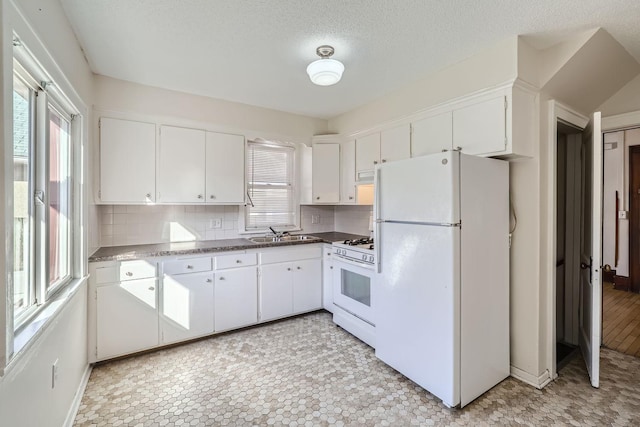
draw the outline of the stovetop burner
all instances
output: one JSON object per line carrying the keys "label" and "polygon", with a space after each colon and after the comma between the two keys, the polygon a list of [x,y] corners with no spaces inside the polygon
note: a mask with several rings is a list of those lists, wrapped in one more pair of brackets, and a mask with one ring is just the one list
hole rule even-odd
{"label": "stovetop burner", "polygon": [[351,246],[356,246],[369,244],[371,245],[370,249],[373,249],[373,244],[374,242],[372,238],[362,238],[360,239],[348,239],[343,242],[343,244]]}

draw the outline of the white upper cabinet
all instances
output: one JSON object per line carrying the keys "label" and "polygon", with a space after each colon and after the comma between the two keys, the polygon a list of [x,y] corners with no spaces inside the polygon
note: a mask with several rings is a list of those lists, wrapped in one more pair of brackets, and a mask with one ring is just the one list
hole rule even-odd
{"label": "white upper cabinet", "polygon": [[410,158],[410,124],[405,124],[400,126],[384,130],[380,134],[380,162],[383,163]]}
{"label": "white upper cabinet", "polygon": [[462,152],[473,155],[500,152],[506,149],[508,138],[506,125],[507,107],[507,96],[501,95],[460,108],[453,111],[453,148],[460,148]]}
{"label": "white upper cabinet", "polygon": [[415,157],[442,152],[444,150],[451,150],[453,138],[452,135],[452,117],[453,115],[451,111],[446,112],[430,116],[412,123],[411,146],[411,156]]}
{"label": "white upper cabinet", "polygon": [[408,123],[403,125],[388,129],[360,138],[356,139],[356,181],[370,181],[373,176],[373,170],[378,163],[385,163],[410,157],[410,126]]}
{"label": "white upper cabinet", "polygon": [[154,202],[156,194],[155,158],[156,144],[156,124],[102,117],[100,121],[99,129],[100,133],[99,198],[100,203],[131,204]]}
{"label": "white upper cabinet", "polygon": [[206,132],[206,203],[242,204],[245,200],[245,136],[210,132]]}
{"label": "white upper cabinet", "polygon": [[158,174],[157,201],[161,203],[204,203],[205,189],[205,131],[201,130],[183,128],[168,126],[160,126],[160,140],[158,154]]}
{"label": "white upper cabinet", "polygon": [[361,180],[368,177],[372,179],[373,175],[372,171],[380,159],[380,133],[375,133],[356,139],[356,171],[357,179]]}
{"label": "white upper cabinet", "polygon": [[340,200],[340,144],[336,143],[313,144],[312,167],[312,197],[313,203],[338,203]]}
{"label": "white upper cabinet", "polygon": [[355,170],[356,152],[356,145],[355,140],[350,140],[342,144],[341,157],[341,204],[355,204],[356,202]]}

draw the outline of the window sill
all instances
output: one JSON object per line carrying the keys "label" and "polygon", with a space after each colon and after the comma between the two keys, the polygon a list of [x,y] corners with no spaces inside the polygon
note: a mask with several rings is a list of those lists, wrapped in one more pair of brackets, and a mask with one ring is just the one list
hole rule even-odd
{"label": "window sill", "polygon": [[63,289],[62,289],[49,301],[29,320],[21,328],[14,336],[13,343],[13,353],[4,370],[0,370],[0,376],[6,374],[37,340],[40,337],[55,318],[65,307],[81,287],[87,283],[88,276],[73,280]]}

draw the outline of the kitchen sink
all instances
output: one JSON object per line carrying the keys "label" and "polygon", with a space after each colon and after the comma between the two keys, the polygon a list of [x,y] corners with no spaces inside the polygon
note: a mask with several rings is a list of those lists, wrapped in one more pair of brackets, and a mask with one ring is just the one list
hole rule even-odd
{"label": "kitchen sink", "polygon": [[282,243],[295,241],[314,240],[319,240],[317,237],[309,235],[287,235],[283,236],[270,236],[254,237],[247,239],[255,243]]}

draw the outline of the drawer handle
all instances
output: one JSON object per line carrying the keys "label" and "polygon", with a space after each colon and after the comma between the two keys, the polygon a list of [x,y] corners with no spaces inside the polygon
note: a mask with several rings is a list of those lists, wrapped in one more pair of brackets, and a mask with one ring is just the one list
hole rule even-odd
{"label": "drawer handle", "polygon": [[126,276],[130,276],[129,277],[133,276],[133,273],[131,272],[126,272]]}
{"label": "drawer handle", "polygon": [[226,279],[224,277],[220,277],[219,280],[221,281]]}
{"label": "drawer handle", "polygon": [[212,281],[212,279],[206,279],[207,284],[208,283],[211,283]]}
{"label": "drawer handle", "polygon": [[186,268],[189,269],[193,269],[194,268],[193,265],[187,265]]}
{"label": "drawer handle", "polygon": [[236,263],[238,264],[242,263],[242,261],[238,259],[237,261],[236,259]]}
{"label": "drawer handle", "polygon": [[155,287],[151,286],[147,289],[151,291],[155,290]]}
{"label": "drawer handle", "polygon": [[300,270],[301,268],[302,267],[298,266],[297,269]]}
{"label": "drawer handle", "polygon": [[216,198],[215,195],[210,195],[210,199],[215,199]]}

